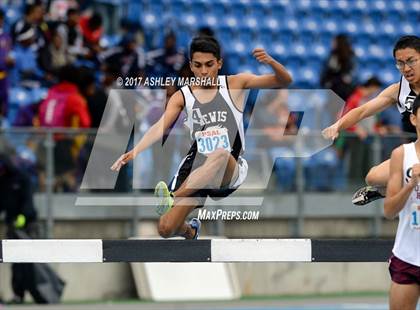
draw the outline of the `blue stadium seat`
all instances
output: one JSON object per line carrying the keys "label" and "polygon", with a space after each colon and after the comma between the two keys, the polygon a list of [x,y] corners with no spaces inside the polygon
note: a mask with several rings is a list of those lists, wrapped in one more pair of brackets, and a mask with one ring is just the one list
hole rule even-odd
{"label": "blue stadium seat", "polygon": [[264,4],[260,2],[251,2],[249,5],[249,15],[259,20],[260,21],[264,20],[268,14],[271,10],[271,9],[269,6],[269,4]]}
{"label": "blue stadium seat", "polygon": [[408,0],[410,1],[406,1],[406,6],[410,11],[411,9],[411,12],[415,14],[416,13],[420,12],[420,2],[418,1],[414,1]]}
{"label": "blue stadium seat", "polygon": [[181,15],[181,24],[191,29],[195,29],[203,25],[203,21],[201,16],[198,16],[191,12],[188,12]]}
{"label": "blue stadium seat", "polygon": [[364,47],[368,46],[373,43],[372,40],[373,36],[369,33],[365,33],[365,31],[370,31],[370,26],[373,26],[373,24],[369,24],[369,26],[367,25],[365,25],[359,34],[355,35],[352,36],[352,42],[353,46],[359,46],[363,48]]}
{"label": "blue stadium seat", "polygon": [[389,69],[385,68],[387,69],[380,70],[377,75],[382,82],[387,85],[398,82],[400,77],[400,75],[397,70],[398,69]]}
{"label": "blue stadium seat", "polygon": [[399,0],[395,0],[388,3],[388,12],[393,11],[397,12],[401,14],[403,14],[406,10],[406,3],[403,1]]}
{"label": "blue stadium seat", "polygon": [[271,17],[267,17],[263,22],[259,24],[260,30],[262,32],[271,32],[271,33],[279,31],[281,23],[275,18]]}
{"label": "blue stadium seat", "polygon": [[280,3],[274,2],[275,3],[271,3],[270,8],[270,12],[269,10],[271,17],[272,17],[279,21],[283,20],[289,13],[287,9],[286,10],[287,6],[285,6]]}
{"label": "blue stadium seat", "polygon": [[226,48],[230,49],[232,42],[236,37],[235,31],[232,29],[228,27],[219,27],[217,30],[216,34],[218,39],[222,42],[222,45]]}
{"label": "blue stadium seat", "polygon": [[26,1],[24,0],[15,0],[11,1],[1,1],[0,6],[1,4],[2,9],[11,8],[12,8],[21,12],[23,12],[26,4]]}
{"label": "blue stadium seat", "polygon": [[294,43],[296,39],[296,37],[294,33],[288,30],[282,30],[277,33],[275,41],[284,44],[289,47],[291,47]]}
{"label": "blue stadium seat", "polygon": [[343,25],[342,26],[342,32],[348,35],[349,36],[357,35],[360,32],[359,25],[357,22],[351,20],[349,21],[345,21]]}
{"label": "blue stadium seat", "polygon": [[256,69],[255,67],[247,65],[244,65],[239,67],[235,70],[235,68],[232,68],[235,73],[242,73],[244,72],[253,73],[255,74],[257,70]]}
{"label": "blue stadium seat", "polygon": [[11,7],[9,7],[5,12],[5,22],[10,26],[17,22],[22,16],[22,11],[19,10],[19,9]]}
{"label": "blue stadium seat", "polygon": [[229,48],[238,55],[241,56],[247,55],[249,52],[248,42],[245,41],[245,42],[239,40],[235,40],[230,46]]}
{"label": "blue stadium seat", "polygon": [[311,45],[319,40],[319,35],[317,31],[301,30],[297,35],[297,39],[298,41],[306,46],[310,46]]}
{"label": "blue stadium seat", "polygon": [[[362,67],[358,70],[357,74],[359,81],[363,82],[374,76],[377,76],[377,72],[373,71],[372,68],[368,67]],[[380,75],[378,78],[381,79]]]}
{"label": "blue stadium seat", "polygon": [[293,153],[293,149],[286,147],[277,147],[269,149],[270,157],[275,158],[274,167],[274,171],[276,178],[277,188],[282,191],[291,191],[295,189],[296,162]]}
{"label": "blue stadium seat", "polygon": [[210,8],[210,12],[215,15],[219,17],[225,16],[228,14],[229,8],[228,10],[229,5],[227,4],[230,2],[220,2],[216,4],[218,5],[211,5]]}
{"label": "blue stadium seat", "polygon": [[31,91],[24,89],[26,88],[18,87],[14,87],[10,89],[9,98],[9,109],[7,118],[9,123],[12,124],[14,123],[15,119],[20,108],[34,102],[32,99],[31,95]]}
{"label": "blue stadium seat", "polygon": [[119,44],[122,38],[120,34],[110,35],[104,34],[106,35],[103,35],[100,41],[100,45],[105,48],[109,48],[115,46]]}
{"label": "blue stadium seat", "polygon": [[226,15],[220,22],[220,25],[223,27],[227,27],[233,29],[237,27],[240,23],[240,19],[238,20],[234,15],[228,14],[230,15]]}
{"label": "blue stadium seat", "polygon": [[154,14],[153,12],[147,11],[148,12],[144,12],[143,18],[141,21],[144,28],[149,30],[158,28],[160,25],[160,20],[159,15]]}
{"label": "blue stadium seat", "polygon": [[331,36],[338,34],[340,31],[341,33],[340,26],[342,22],[342,21],[332,18],[332,19],[325,20],[322,24],[320,29],[319,29],[321,33],[329,34]]}
{"label": "blue stadium seat", "polygon": [[285,31],[294,32],[298,32],[300,27],[299,22],[299,20],[293,16],[287,16],[280,20],[280,29],[278,30]]}
{"label": "blue stadium seat", "polygon": [[230,14],[234,15],[234,16],[242,21],[245,21],[245,19],[247,16],[247,7],[244,3],[240,2],[233,1],[230,6]]}
{"label": "blue stadium seat", "polygon": [[401,23],[397,29],[398,35],[399,36],[405,35],[409,35],[415,33],[415,29],[416,29],[414,25],[408,22],[403,22],[405,23]]}
{"label": "blue stadium seat", "polygon": [[30,91],[31,103],[39,102],[46,98],[47,97],[48,89],[46,88],[34,88]]}
{"label": "blue stadium seat", "polygon": [[334,35],[328,32],[320,30],[322,31],[319,33],[318,40],[317,42],[325,47],[328,51],[330,50],[332,45],[332,41],[334,37]]}
{"label": "blue stadium seat", "polygon": [[134,22],[139,22],[139,20],[143,23],[142,19],[143,13],[144,7],[143,9],[143,4],[142,2],[134,1],[130,1],[127,6],[127,19]]}
{"label": "blue stadium seat", "polygon": [[267,49],[270,54],[277,59],[280,58],[288,57],[290,51],[283,42],[279,41],[269,45]]}
{"label": "blue stadium seat", "polygon": [[168,10],[174,17],[179,16],[177,17],[182,16],[182,15],[191,11],[191,5],[189,1],[175,0],[171,1],[169,1],[168,6]]}
{"label": "blue stadium seat", "polygon": [[204,25],[208,26],[213,29],[214,29],[218,28],[219,24],[219,20],[218,16],[211,13],[204,15],[203,22]]}
{"label": "blue stadium seat", "polygon": [[236,72],[237,69],[246,64],[243,63],[243,58],[233,53],[230,53],[228,58],[229,64],[229,68]]}
{"label": "blue stadium seat", "polygon": [[391,8],[387,10],[386,15],[386,21],[392,24],[397,25],[398,25],[408,19],[405,13],[400,11],[393,8]]}
{"label": "blue stadium seat", "polygon": [[275,38],[272,32],[267,29],[266,31],[260,31],[257,33],[256,34],[256,39],[255,39],[258,43],[263,45],[267,50],[271,48],[269,47],[274,44],[275,44]]}
{"label": "blue stadium seat", "polygon": [[207,8],[208,8],[204,1],[192,1],[190,2],[191,8],[191,10],[193,14],[197,16],[201,16],[207,12],[208,12]]}
{"label": "blue stadium seat", "polygon": [[162,14],[162,12],[166,12],[166,8],[163,2],[164,1],[150,1],[145,6],[145,10],[149,11],[158,16]]}
{"label": "blue stadium seat", "polygon": [[336,179],[336,169],[339,163],[339,161],[335,150],[331,148],[328,148],[312,156],[304,162],[305,167],[307,171],[306,186],[309,190],[324,191],[330,191],[334,190],[336,185],[334,182]]}
{"label": "blue stadium seat", "polygon": [[317,87],[319,84],[319,71],[315,71],[313,67],[307,66],[308,67],[304,67],[299,71],[299,75],[300,75],[303,82],[308,85],[309,88]]}
{"label": "blue stadium seat", "polygon": [[[417,11],[413,11],[405,15],[406,20],[412,24],[413,26],[418,25],[419,21],[419,17],[420,7]],[[419,3],[418,0],[417,3]]]}

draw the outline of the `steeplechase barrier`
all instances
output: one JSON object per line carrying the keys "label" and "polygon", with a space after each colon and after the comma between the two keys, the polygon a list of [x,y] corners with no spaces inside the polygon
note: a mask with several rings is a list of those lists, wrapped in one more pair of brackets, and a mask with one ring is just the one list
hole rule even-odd
{"label": "steeplechase barrier", "polygon": [[114,240],[87,239],[38,239],[34,240],[1,240],[0,259],[2,263],[20,263],[29,262],[52,263],[147,262],[386,262],[390,256],[394,240],[382,239],[260,239],[219,239],[185,240],[146,239]]}

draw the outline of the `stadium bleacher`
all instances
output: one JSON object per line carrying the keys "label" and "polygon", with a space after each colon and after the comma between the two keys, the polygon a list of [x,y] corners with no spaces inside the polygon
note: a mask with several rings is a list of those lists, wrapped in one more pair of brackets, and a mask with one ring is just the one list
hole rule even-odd
{"label": "stadium bleacher", "polygon": [[[318,78],[321,65],[330,49],[333,36],[339,33],[347,34],[351,39],[359,60],[357,77],[362,81],[375,73],[386,83],[398,80],[400,74],[393,68],[392,45],[398,36],[414,32],[419,23],[419,1],[401,0],[388,2],[380,0],[372,1],[359,0],[355,1],[312,1],[308,0],[292,1],[285,0],[279,1],[221,1],[171,1],[160,0],[156,1],[129,1],[128,16],[130,20],[142,23],[146,32],[160,27],[165,28],[165,19],[173,19],[178,29],[188,28],[190,33],[202,26],[208,26],[213,28],[227,53],[234,72],[238,72],[249,65],[249,58],[243,56],[249,53],[247,46],[263,46],[270,50],[275,56],[285,60],[292,72],[303,73],[303,76],[295,77],[294,87],[308,87],[313,88],[319,86]],[[191,36],[185,30],[178,33],[178,45],[187,46]],[[164,32],[155,32],[155,36],[162,36]],[[299,70],[296,65],[303,65],[305,69]],[[167,18],[161,18],[164,11]],[[258,67],[255,72],[262,72]]]}

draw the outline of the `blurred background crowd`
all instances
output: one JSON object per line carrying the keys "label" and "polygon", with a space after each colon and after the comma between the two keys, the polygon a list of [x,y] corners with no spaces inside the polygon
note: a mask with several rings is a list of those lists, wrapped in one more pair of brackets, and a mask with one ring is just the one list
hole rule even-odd
{"label": "blurred background crowd", "polygon": [[[101,120],[111,88],[120,88],[116,83],[118,77],[161,77],[191,76],[187,53],[190,40],[195,35],[214,35],[221,42],[224,64],[220,74],[234,74],[238,72],[267,73],[270,69],[257,63],[250,53],[255,46],[263,46],[293,74],[294,82],[292,88],[331,89],[346,102],[344,113],[366,102],[389,84],[400,80],[392,55],[392,46],[400,35],[414,34],[418,27],[419,1],[311,1],[307,0],[291,1],[182,1],[86,0],[12,1],[2,0],[0,4],[0,81],[1,127],[5,129],[16,127],[49,127],[92,128],[88,139],[78,139],[74,136],[55,136],[54,156],[58,159],[54,165],[56,177],[54,191],[76,191],[82,177],[97,128],[101,124],[111,126],[116,119]],[[381,135],[381,157],[387,157],[394,146],[403,142],[399,137],[402,131],[399,112],[394,107],[369,120],[349,129],[347,134],[340,137],[334,147],[320,153],[304,162],[307,189],[325,191],[342,190],[353,184],[360,184],[364,175],[373,162],[373,135]],[[287,135],[294,135],[299,129],[299,117],[288,112],[302,110],[299,105],[306,105],[304,96],[289,96],[287,91],[276,95],[270,94],[258,97],[263,103],[255,118],[264,119],[259,129],[263,130],[267,138],[262,146],[279,157],[274,168],[277,190],[294,191],[296,170],[294,161],[282,156],[291,150],[279,140],[278,130],[285,127]],[[46,155],[40,137],[20,133],[1,138],[16,152],[17,162],[28,169],[36,189],[43,191],[45,183]],[[142,89],[143,103],[140,118],[145,128],[158,119],[163,110],[162,99],[144,92],[147,86],[136,85]],[[129,191],[131,183],[129,173],[122,174],[129,181],[117,183],[120,191]],[[167,98],[176,91],[176,87],[167,87]],[[316,127],[328,125],[337,116],[333,116]],[[322,105],[315,108],[314,117],[322,112]]]}
{"label": "blurred background crowd", "polygon": [[[245,110],[246,122],[264,136],[247,134],[245,157],[250,164],[249,181],[261,181],[260,166],[274,171],[268,186],[273,198],[265,216],[264,225],[251,224],[245,229],[238,223],[224,226],[214,222],[215,235],[225,235],[230,237],[310,235],[331,237],[378,236],[381,232],[379,207],[373,217],[369,214],[357,219],[354,207],[343,210],[350,201],[349,193],[364,183],[363,179],[370,166],[388,157],[392,149],[405,141],[400,114],[395,106],[342,132],[332,147],[300,160],[294,156],[297,132],[317,135],[341,115],[328,111],[331,101],[343,103],[343,114],[365,103],[388,85],[399,81],[400,76],[392,56],[393,45],[401,35],[419,34],[420,0],[192,0],[0,0],[0,196],[0,212],[4,211],[8,238],[35,238],[40,235],[36,223],[38,218],[46,220],[46,237],[74,237],[121,238],[138,235],[139,211],[125,212],[123,207],[116,209],[74,208],[74,193],[79,190],[99,126],[104,133],[118,129],[131,130],[130,116],[118,96],[107,106],[111,91],[121,89],[117,78],[162,77],[190,77],[188,46],[195,35],[215,36],[221,44],[224,64],[220,74],[235,74],[239,72],[270,73],[270,68],[257,62],[252,55],[252,48],[263,47],[292,73],[293,79],[290,89],[250,92]],[[161,179],[169,180],[184,154],[189,139],[167,139],[164,154],[159,143],[143,154],[140,173],[135,176],[131,165],[123,167],[113,192],[133,192],[133,180],[152,187]],[[175,85],[163,88],[131,83],[130,88],[140,103],[134,114],[136,130],[142,133],[160,117],[170,96],[178,89]],[[12,266],[13,302],[22,303],[27,290],[35,271],[22,264]],[[315,213],[316,223],[305,228],[299,222],[308,210]],[[329,192],[306,209],[303,195],[313,197],[321,192]],[[58,288],[57,295],[61,295],[64,284],[50,273]],[[155,219],[146,208],[141,208],[142,219]],[[348,229],[353,222],[336,221],[346,216],[355,220],[355,229]],[[97,146],[102,153],[113,152],[108,146]],[[131,224],[130,230],[120,224],[121,218]],[[183,136],[182,121],[174,126]],[[319,222],[319,216],[331,218],[331,222]],[[297,219],[295,227],[283,218]],[[325,212],[316,213],[317,207],[327,207]],[[274,168],[266,162],[275,157]],[[291,206],[297,196],[296,213]],[[384,234],[394,234],[387,225]],[[128,139],[130,149],[134,139]],[[54,218],[60,223],[54,227]],[[331,89],[338,97],[327,91]]]}

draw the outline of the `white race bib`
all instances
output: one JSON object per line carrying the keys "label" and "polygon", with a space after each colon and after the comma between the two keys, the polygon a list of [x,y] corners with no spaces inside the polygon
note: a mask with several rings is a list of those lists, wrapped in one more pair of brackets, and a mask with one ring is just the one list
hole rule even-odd
{"label": "white race bib", "polygon": [[412,204],[410,212],[410,228],[412,229],[416,229],[420,230],[420,205],[416,204]]}
{"label": "white race bib", "polygon": [[228,134],[228,130],[225,128],[220,128],[212,127],[214,128],[209,128],[205,130],[196,132],[195,137],[197,144],[198,152],[202,154],[207,155],[219,148],[223,148],[225,150],[230,152],[231,148]]}

